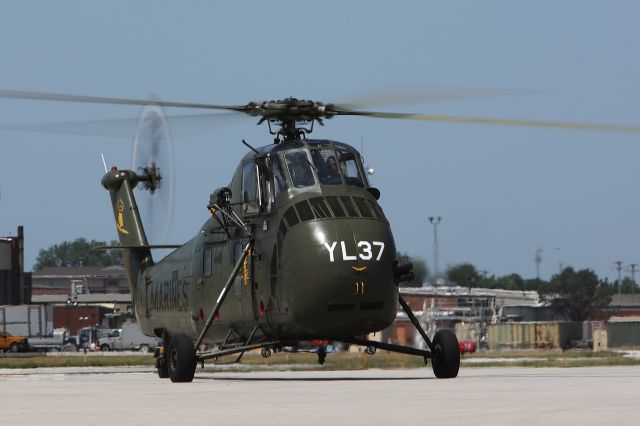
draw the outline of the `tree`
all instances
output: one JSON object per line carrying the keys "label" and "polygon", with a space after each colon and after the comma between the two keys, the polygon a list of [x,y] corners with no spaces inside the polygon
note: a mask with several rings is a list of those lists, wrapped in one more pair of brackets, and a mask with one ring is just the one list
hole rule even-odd
{"label": "tree", "polygon": [[398,264],[402,264],[410,261],[413,265],[413,270],[414,280],[402,282],[398,285],[405,287],[421,287],[425,280],[428,275],[428,268],[425,261],[411,256],[406,253],[398,252],[397,254]]}
{"label": "tree", "polygon": [[491,284],[490,288],[509,290],[515,290],[520,291],[524,289],[524,285],[525,281],[518,273],[514,273],[512,274],[506,275],[495,278]]}
{"label": "tree", "polygon": [[640,293],[638,285],[631,280],[631,278],[626,277],[622,279],[622,285],[620,290],[619,288],[620,286],[618,280],[615,280],[612,287],[612,291],[615,293],[629,294]]}
{"label": "tree", "polygon": [[[40,270],[45,267],[66,266],[105,266],[118,265],[122,263],[122,255],[120,250],[95,250],[96,247],[107,246],[107,242],[94,240],[88,241],[84,238],[78,238],[71,242],[65,241],[45,249],[40,250],[33,268],[35,271]],[[118,241],[111,241],[110,245],[118,245]]]}
{"label": "tree", "polygon": [[580,270],[576,272],[573,268],[567,267],[559,274],[554,275],[548,285],[543,285],[539,287],[540,299],[550,304],[554,311],[565,315],[570,319],[574,321],[583,321],[596,309],[602,307],[607,306],[611,298],[611,289],[607,286],[605,282],[601,281],[594,272],[588,269]]}
{"label": "tree", "polygon": [[450,281],[461,286],[475,287],[479,281],[480,276],[475,266],[469,263],[461,263],[449,267],[446,272],[446,275],[449,281]]}

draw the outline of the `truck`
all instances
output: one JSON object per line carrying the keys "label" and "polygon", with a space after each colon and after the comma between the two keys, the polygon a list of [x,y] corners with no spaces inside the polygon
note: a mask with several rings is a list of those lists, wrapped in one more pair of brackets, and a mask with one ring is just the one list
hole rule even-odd
{"label": "truck", "polygon": [[14,352],[25,351],[28,346],[27,339],[22,336],[14,336],[9,333],[4,331],[0,331],[0,351],[5,352]]}
{"label": "truck", "polygon": [[48,337],[36,337],[28,339],[28,346],[30,351],[76,352],[77,348],[74,337],[70,336],[69,331],[65,328],[58,329],[54,329],[52,336]]}
{"label": "truck", "polygon": [[137,350],[146,353],[153,349],[157,346],[157,339],[154,337],[148,337],[142,333],[137,323],[133,322],[125,322],[120,329],[114,329],[105,337],[98,339],[98,346],[100,350],[106,352],[116,350]]}

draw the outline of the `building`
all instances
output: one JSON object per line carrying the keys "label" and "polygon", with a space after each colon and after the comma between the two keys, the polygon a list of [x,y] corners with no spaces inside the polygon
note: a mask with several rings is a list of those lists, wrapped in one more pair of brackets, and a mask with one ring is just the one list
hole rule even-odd
{"label": "building", "polygon": [[33,272],[32,279],[32,295],[68,295],[90,293],[129,293],[130,290],[126,276],[124,267],[119,265],[106,267],[96,266],[74,267],[46,267],[39,271]]}
{"label": "building", "polygon": [[33,273],[32,296],[33,303],[53,305],[53,320],[55,328],[66,328],[74,335],[80,328],[99,325],[108,328],[113,328],[117,322],[114,318],[114,314],[130,314],[133,309],[129,287],[123,266],[113,266],[103,267],[88,266],[84,267],[46,267],[39,271]]}
{"label": "building", "polygon": [[53,322],[54,328],[67,328],[72,334],[76,334],[78,329],[85,327],[98,325],[107,328],[115,328],[123,321],[118,319],[119,316],[133,316],[133,307],[130,293],[96,293],[94,294],[78,294],[71,297],[67,294],[33,295],[33,303],[53,305]]}
{"label": "building", "polygon": [[24,273],[24,234],[23,227],[19,225],[17,235],[18,236],[0,237],[0,305],[17,305],[30,303],[31,287],[31,273]]}
{"label": "building", "polygon": [[[432,337],[438,329],[446,328],[457,330],[461,341],[474,341],[479,345],[486,340],[488,327],[492,324],[508,320],[533,321],[548,310],[539,300],[537,291],[515,291],[495,289],[468,288],[457,286],[427,286],[418,288],[400,287],[400,294],[409,305],[428,335]],[[403,309],[398,305],[397,317],[393,324],[382,332],[382,340],[403,345],[424,346],[423,340],[418,335]]]}
{"label": "building", "polygon": [[606,322],[593,322],[593,347],[594,351],[605,350],[619,348],[636,348],[640,347],[640,316],[626,316],[622,317],[612,317]]}

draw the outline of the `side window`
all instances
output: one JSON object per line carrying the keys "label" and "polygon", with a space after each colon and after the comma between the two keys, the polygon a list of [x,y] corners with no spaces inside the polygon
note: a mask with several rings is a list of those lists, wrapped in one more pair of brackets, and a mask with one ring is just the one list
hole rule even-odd
{"label": "side window", "polygon": [[203,256],[203,276],[206,277],[211,277],[212,273],[212,249],[213,248],[209,247],[204,249]]}
{"label": "side window", "polygon": [[258,173],[257,176],[258,177],[257,188],[258,206],[263,211],[269,211],[273,199],[272,188],[272,184],[269,178],[269,171],[264,161],[259,162],[261,163],[256,163]]}
{"label": "side window", "polygon": [[273,175],[273,179],[274,197],[276,197],[282,192],[286,191],[288,188],[288,184],[283,171],[281,163],[277,155],[273,155],[271,159],[271,164]]}
{"label": "side window", "polygon": [[258,190],[256,172],[256,166],[254,162],[250,162],[243,165],[242,193],[242,200],[245,214],[256,214],[259,210],[257,200]]}
{"label": "side window", "polygon": [[356,185],[354,186],[364,187],[363,182],[357,164],[355,156],[352,152],[344,151],[339,151],[340,164],[340,168],[345,178],[345,182],[350,185]]}
{"label": "side window", "polygon": [[315,180],[311,169],[311,165],[308,159],[305,151],[293,151],[285,153],[285,161],[294,187],[298,188],[315,185]]}
{"label": "side window", "polygon": [[341,176],[335,154],[331,149],[315,149],[310,152],[321,184],[326,184],[331,185],[342,184]]}

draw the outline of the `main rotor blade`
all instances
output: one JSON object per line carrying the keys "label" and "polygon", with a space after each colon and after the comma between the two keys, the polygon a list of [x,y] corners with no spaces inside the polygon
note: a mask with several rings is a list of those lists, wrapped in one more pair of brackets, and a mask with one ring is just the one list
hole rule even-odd
{"label": "main rotor blade", "polygon": [[42,92],[35,92],[11,90],[0,90],[0,98],[31,100],[53,101],[62,102],[73,102],[103,104],[126,105],[132,105],[143,106],[151,104],[158,105],[164,107],[207,109],[218,109],[243,112],[246,106],[236,106],[209,104],[176,102],[142,99],[117,98],[62,94]]}
{"label": "main rotor blade", "polygon": [[[14,131],[22,131],[53,134],[97,136],[120,138],[132,138],[136,133],[140,118],[126,118],[122,119],[83,121],[70,122],[36,123],[17,125],[10,125],[0,124],[0,129]],[[172,116],[166,116],[172,134],[177,138],[209,131],[216,126],[231,124],[241,118],[244,119],[248,118],[245,114],[237,112],[224,112],[226,113],[203,114]]]}
{"label": "main rotor blade", "polygon": [[345,115],[360,116],[391,119],[403,119],[425,121],[456,123],[497,125],[541,128],[550,128],[574,130],[598,131],[607,132],[630,133],[640,133],[640,126],[619,125],[609,124],[599,124],[538,120],[469,117],[442,115],[399,113],[341,110],[336,110],[334,115]]}
{"label": "main rotor blade", "polygon": [[512,96],[529,95],[542,93],[537,91],[512,89],[484,89],[462,88],[405,88],[358,95],[347,100],[334,103],[335,107],[353,110],[357,110],[389,106],[417,104],[427,104],[452,101],[486,99]]}

